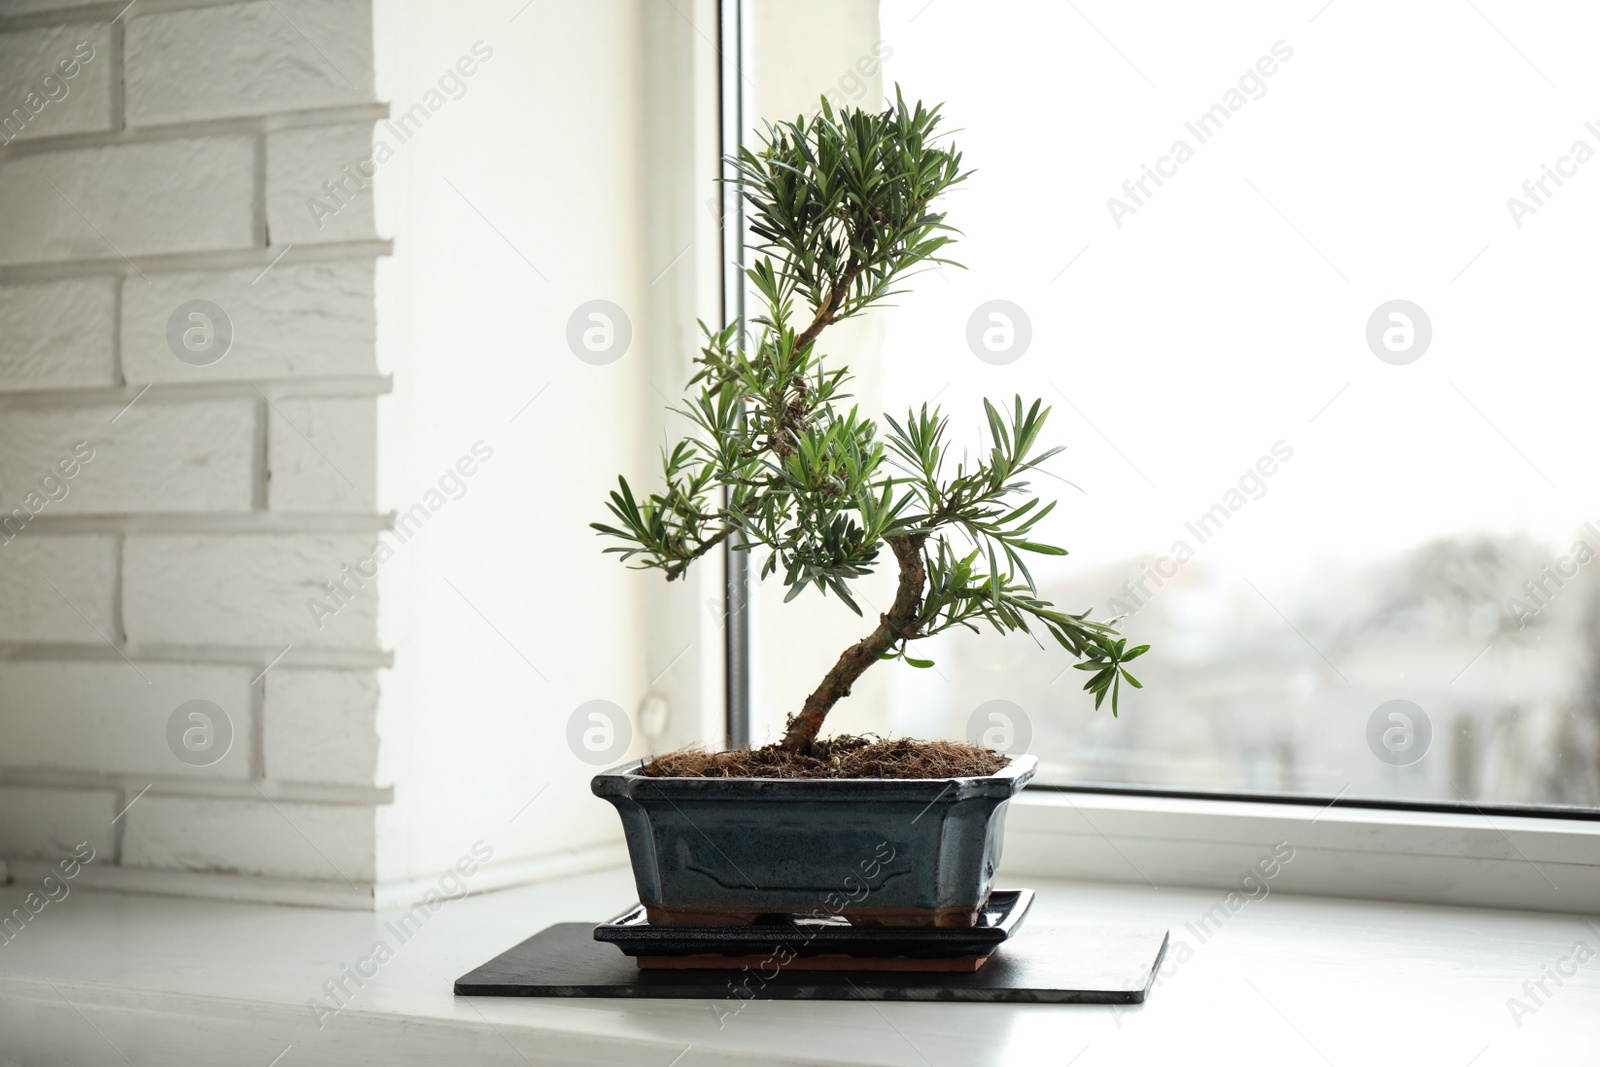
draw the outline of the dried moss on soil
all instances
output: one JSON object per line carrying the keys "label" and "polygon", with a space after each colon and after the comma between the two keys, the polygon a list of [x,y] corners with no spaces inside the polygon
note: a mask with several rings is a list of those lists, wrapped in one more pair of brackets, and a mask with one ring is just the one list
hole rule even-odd
{"label": "dried moss on soil", "polygon": [[713,752],[690,748],[651,758],[638,770],[641,775],[657,777],[780,778],[862,778],[911,779],[981,776],[991,774],[1009,764],[1009,757],[989,749],[967,743],[853,736],[846,735],[817,741],[815,754],[798,755],[772,745],[760,748]]}

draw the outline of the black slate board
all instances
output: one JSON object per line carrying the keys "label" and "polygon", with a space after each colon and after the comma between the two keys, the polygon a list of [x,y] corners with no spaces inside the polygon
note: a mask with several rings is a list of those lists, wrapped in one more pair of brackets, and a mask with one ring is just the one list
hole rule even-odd
{"label": "black slate board", "polygon": [[1003,1003],[1143,1003],[1167,945],[1168,931],[1158,927],[1030,927],[1006,942],[978,973],[886,973],[791,971],[776,967],[764,971],[643,970],[614,946],[595,941],[591,924],[565,923],[547,928],[458,979],[453,990],[459,996],[578,997],[731,1000],[823,1000],[956,1001]]}
{"label": "black slate board", "polygon": [[841,955],[859,957],[906,957],[916,959],[937,959],[988,955],[1016,933],[1035,898],[1032,890],[995,890],[982,910],[977,925],[969,928],[903,927],[856,927],[843,920],[789,919],[740,927],[654,926],[647,921],[644,907],[638,906],[611,921],[594,927],[593,939],[611,944],[630,956],[672,956],[706,954],[733,956],[770,956],[781,947],[794,956]]}

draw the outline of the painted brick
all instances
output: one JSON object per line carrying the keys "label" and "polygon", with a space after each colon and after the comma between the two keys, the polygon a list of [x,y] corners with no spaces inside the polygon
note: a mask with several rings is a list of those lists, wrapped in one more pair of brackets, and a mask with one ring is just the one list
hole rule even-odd
{"label": "painted brick", "polygon": [[238,135],[215,136],[105,146],[23,155],[0,164],[0,264],[83,258],[96,259],[205,250],[254,247],[258,244],[253,204],[255,146],[253,137]]}
{"label": "painted brick", "polygon": [[0,853],[0,857],[56,860],[72,855],[81,843],[87,842],[95,851],[91,863],[111,864],[114,860],[114,825],[111,820],[117,813],[121,794],[114,790],[92,790],[0,785]]}
{"label": "painted brick", "polygon": [[85,6],[90,0],[0,0],[0,16],[9,16],[47,11],[58,11]]}
{"label": "painted brick", "polygon": [[103,277],[0,286],[0,390],[16,390],[115,385],[113,359],[116,319],[116,279]]}
{"label": "painted brick", "polygon": [[[123,280],[121,332],[124,374],[129,382],[205,381],[374,374],[376,370],[374,268],[370,259],[273,267],[264,274],[259,269],[209,273],[149,274],[149,283],[135,276]],[[233,332],[231,347],[220,361],[202,368],[177,359],[167,340],[168,324],[181,305],[195,299],[210,300],[226,313]]]}
{"label": "painted brick", "polygon": [[45,509],[51,514],[187,511],[242,511],[251,509],[256,403],[248,398],[160,403],[146,398],[121,411],[123,405],[39,408],[8,411],[0,422],[0,500],[17,500],[72,456],[84,459],[73,477],[60,480],[68,494]]}
{"label": "painted brick", "polygon": [[124,545],[123,614],[129,642],[281,646],[289,643],[368,648],[376,647],[376,588],[373,581],[331,617],[316,618],[307,604],[313,599],[329,604],[323,585],[340,579],[343,567],[369,555],[375,539],[371,534],[130,535]]}
{"label": "painted brick", "polygon": [[123,795],[115,789],[48,789],[31,785],[0,785],[0,811],[6,814],[0,821],[0,855],[17,859],[61,859],[72,854],[85,840],[94,850],[93,863],[110,864],[115,858],[115,825],[111,823]]}
{"label": "painted brick", "polygon": [[127,812],[121,864],[130,867],[230,872],[257,876],[371,883],[374,877],[375,819],[370,807],[212,798],[147,796]]}
{"label": "painted brick", "polygon": [[85,643],[98,646],[115,639],[114,598],[116,567],[116,540],[108,535],[46,535],[24,529],[8,541],[0,534],[0,641]]}
{"label": "painted brick", "polygon": [[264,0],[216,7],[132,15],[127,20],[125,65],[128,121],[131,126],[334,106],[373,100],[371,0]]}
{"label": "painted brick", "polygon": [[33,28],[0,34],[0,132],[0,144],[40,137],[102,131],[112,129],[110,28],[108,24],[76,23],[67,25]]}
{"label": "painted brick", "polygon": [[[12,711],[0,718],[0,763],[9,768],[48,768],[111,774],[245,779],[250,775],[253,738],[250,683],[254,669],[141,662],[131,666],[119,659],[105,662],[0,661],[0,689]],[[225,722],[202,723],[181,715],[184,728],[210,728],[213,746],[224,735],[232,738],[226,748],[215,747],[190,759],[219,758],[203,768],[177,756],[169,746],[168,727],[176,709],[193,700],[207,700],[220,709]]]}
{"label": "painted brick", "polygon": [[374,176],[363,176],[357,164],[365,163],[368,171],[373,171],[373,124],[295,128],[274,132],[267,137],[267,174],[266,201],[268,229],[273,244],[295,244],[376,238],[372,188]]}
{"label": "painted brick", "polygon": [[372,511],[376,505],[376,397],[355,398],[293,398],[274,401],[268,420],[269,505],[274,511]]}
{"label": "painted brick", "polygon": [[379,739],[375,727],[379,689],[375,672],[365,672],[277,668],[265,678],[264,744],[266,777],[279,780],[360,785],[375,785]]}

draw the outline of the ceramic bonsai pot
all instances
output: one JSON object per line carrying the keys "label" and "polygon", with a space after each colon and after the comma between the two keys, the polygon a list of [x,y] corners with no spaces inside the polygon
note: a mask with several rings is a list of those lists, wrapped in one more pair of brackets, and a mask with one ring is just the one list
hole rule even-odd
{"label": "ceramic bonsai pot", "polygon": [[637,773],[642,761],[601,773],[592,780],[592,792],[615,805],[621,818],[640,900],[652,924],[744,925],[766,914],[835,914],[859,925],[971,927],[988,898],[1000,856],[1005,805],[1034,776],[1037,760],[1019,755],[994,774],[977,777],[918,779],[810,779],[651,777]]}

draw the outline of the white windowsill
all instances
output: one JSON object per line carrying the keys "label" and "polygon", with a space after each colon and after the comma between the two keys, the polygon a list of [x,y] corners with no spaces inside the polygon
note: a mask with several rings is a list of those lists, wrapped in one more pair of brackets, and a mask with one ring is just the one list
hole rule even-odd
{"label": "white windowsill", "polygon": [[1221,801],[1030,790],[1013,801],[1008,810],[1003,874],[1118,882],[1158,886],[1234,886],[1282,841],[1294,849],[1293,857],[1274,877],[1274,889],[1291,893],[1600,915],[1600,822],[1234,801]]}
{"label": "white windowsill", "polygon": [[[751,1002],[722,1026],[706,1001],[454,999],[452,979],[552,922],[605,919],[632,900],[631,878],[616,870],[453,901],[439,910],[320,1032],[305,1002],[344,967],[369,954],[393,915],[106,893],[80,889],[46,908],[0,951],[0,1063],[268,1064],[288,1047],[279,1066],[353,1063],[498,1065],[831,1063],[903,1065],[1065,1063],[1088,1047],[1077,1065],[1200,1062],[1495,1065],[1582,1062],[1600,1036],[1600,962],[1587,962],[1516,1024],[1506,1004],[1581,940],[1600,951],[1600,928],[1568,916],[1299,897],[1277,892],[1229,911],[1223,891],[1015,879],[1040,891],[1030,924],[1167,922],[1174,938],[1164,978],[1142,1007]],[[0,903],[8,912],[31,886],[0,888]]]}

